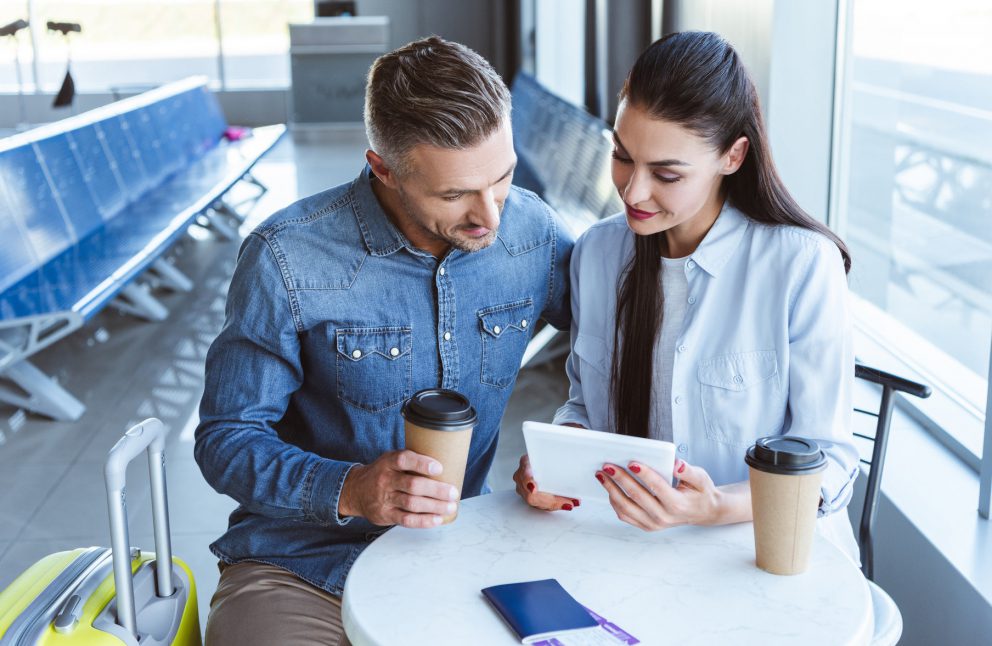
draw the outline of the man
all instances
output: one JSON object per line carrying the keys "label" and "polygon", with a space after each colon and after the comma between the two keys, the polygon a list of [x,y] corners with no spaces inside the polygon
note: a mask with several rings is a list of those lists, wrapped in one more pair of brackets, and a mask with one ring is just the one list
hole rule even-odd
{"label": "man", "polygon": [[[538,197],[510,185],[516,160],[512,144],[509,92],[489,64],[470,49],[432,36],[380,57],[371,68],[366,93],[365,121],[371,147],[357,180],[302,200],[272,216],[244,241],[228,297],[225,327],[210,349],[194,454],[209,484],[241,503],[230,517],[228,531],[210,547],[221,561],[222,574],[207,624],[207,644],[346,644],[340,620],[341,595],[349,567],[368,543],[392,525],[432,528],[464,498],[487,492],[485,478],[494,457],[499,424],[535,320],[541,316],[561,330],[569,327],[568,261],[573,242]],[[467,396],[478,412],[462,491],[427,477],[441,472],[439,462],[403,449],[402,403],[415,392],[430,387],[452,388]]]}

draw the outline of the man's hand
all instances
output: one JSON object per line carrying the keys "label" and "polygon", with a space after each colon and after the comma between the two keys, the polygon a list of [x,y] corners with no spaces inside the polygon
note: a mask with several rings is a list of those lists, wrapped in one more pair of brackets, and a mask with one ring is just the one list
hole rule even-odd
{"label": "man's hand", "polygon": [[448,484],[425,477],[439,475],[442,470],[441,464],[434,459],[406,450],[386,453],[369,465],[358,465],[352,468],[345,480],[339,501],[338,510],[340,516],[359,516],[378,526],[398,525],[414,528],[424,528],[440,525],[443,516],[455,513],[459,493],[456,488]]}

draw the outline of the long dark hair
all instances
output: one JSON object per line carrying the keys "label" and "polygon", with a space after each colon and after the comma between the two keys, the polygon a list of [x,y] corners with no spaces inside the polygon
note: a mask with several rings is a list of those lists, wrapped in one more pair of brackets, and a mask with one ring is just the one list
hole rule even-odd
{"label": "long dark hair", "polygon": [[[683,126],[710,142],[722,155],[743,135],[750,142],[743,164],[734,174],[724,177],[721,190],[726,200],[751,220],[772,225],[792,225],[819,232],[837,244],[846,271],[850,271],[851,257],[844,242],[825,226],[805,213],[787,191],[773,164],[756,89],[748,73],[733,47],[718,34],[706,32],[680,32],[666,36],[650,45],[635,62],[620,93],[620,99],[646,110],[653,117]],[[664,232],[635,238],[635,254],[625,269],[618,297],[611,384],[611,407],[616,433],[647,437],[649,432],[654,344],[661,321],[663,295],[659,287],[659,249],[664,247]]]}

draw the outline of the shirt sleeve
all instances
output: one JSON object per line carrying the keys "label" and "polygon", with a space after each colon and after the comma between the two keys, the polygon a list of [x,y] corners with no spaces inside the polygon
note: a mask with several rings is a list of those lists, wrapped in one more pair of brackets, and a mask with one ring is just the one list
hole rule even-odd
{"label": "shirt sleeve", "polygon": [[794,297],[789,322],[789,412],[791,423],[787,433],[815,439],[825,453],[828,463],[821,486],[822,501],[818,515],[822,516],[843,510],[851,498],[854,482],[859,472],[859,460],[852,433],[852,395],[854,376],[854,352],[848,288],[841,256],[835,244],[825,238],[818,238]]}
{"label": "shirt sleeve", "polygon": [[570,229],[564,225],[556,213],[549,207],[545,206],[548,212],[549,223],[554,229],[551,264],[549,275],[549,288],[548,299],[541,316],[550,324],[561,331],[568,329],[572,316],[569,302],[570,286],[569,273],[570,261],[575,241]]}
{"label": "shirt sleeve", "polygon": [[208,350],[204,393],[200,407],[200,422],[195,433],[194,455],[206,480],[216,491],[230,496],[251,512],[275,518],[297,518],[317,523],[344,525],[352,519],[338,516],[338,503],[345,478],[355,463],[327,459],[281,440],[274,426],[285,416],[292,395],[301,386],[303,379],[298,331],[291,296],[273,250],[265,239],[254,232],[243,243],[227,299],[224,328]]}
{"label": "shirt sleeve", "polygon": [[570,344],[571,350],[565,364],[566,374],[569,380],[569,398],[557,411],[552,422],[559,425],[569,423],[581,425],[585,428],[591,428],[583,395],[582,386],[579,368],[580,362],[575,350],[575,345],[578,338],[578,323],[580,319],[580,288],[579,284],[581,243],[575,246],[572,254],[569,271],[570,283],[570,305],[571,311]]}

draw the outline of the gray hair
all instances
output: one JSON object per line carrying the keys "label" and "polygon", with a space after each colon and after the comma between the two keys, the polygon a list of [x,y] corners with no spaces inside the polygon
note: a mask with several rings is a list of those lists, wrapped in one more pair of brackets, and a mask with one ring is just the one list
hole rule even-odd
{"label": "gray hair", "polygon": [[487,138],[509,119],[511,104],[510,93],[501,78],[483,57],[463,45],[432,36],[408,44],[377,59],[371,67],[366,87],[364,117],[367,135],[372,149],[385,160],[390,169],[402,175],[409,171],[407,153],[421,143],[449,149],[462,149],[476,145]]}

